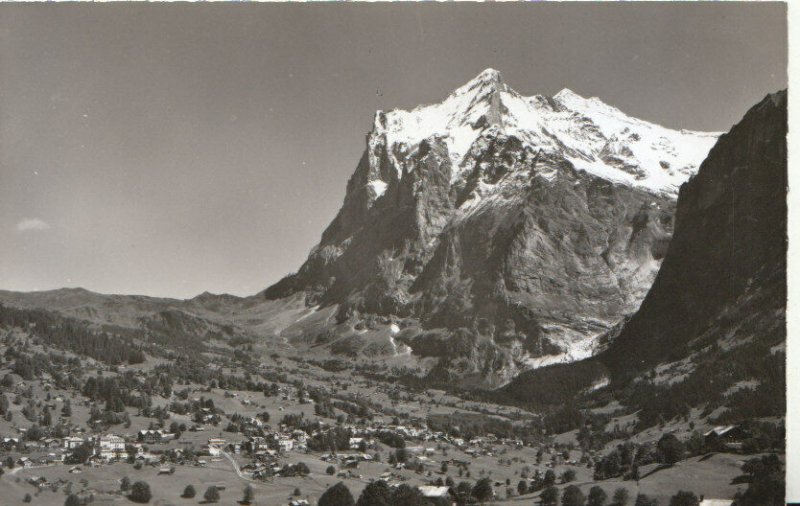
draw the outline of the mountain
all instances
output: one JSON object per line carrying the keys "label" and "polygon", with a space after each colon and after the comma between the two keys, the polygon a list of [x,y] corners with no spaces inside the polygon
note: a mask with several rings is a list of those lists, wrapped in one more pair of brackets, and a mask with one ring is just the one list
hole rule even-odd
{"label": "mountain", "polygon": [[[336,308],[336,323],[356,325],[367,314],[398,320],[402,341],[418,355],[436,357],[444,368],[491,375],[500,367],[503,382],[521,369],[589,356],[595,351],[598,337],[636,309],[654,280],[670,238],[678,186],[692,176],[719,134],[676,131],[630,117],[595,98],[584,98],[566,89],[553,96],[524,97],[508,86],[496,70],[488,69],[437,104],[376,113],[363,156],[348,183],[344,204],[300,269],[264,291],[264,297],[271,300],[302,293],[311,307]],[[463,357],[453,356],[452,349],[463,350]]]}
{"label": "mountain", "polygon": [[786,360],[787,148],[787,95],[786,90],[769,95],[748,111],[739,123],[719,138],[696,175],[681,187],[677,206],[675,230],[655,282],[636,313],[606,337],[609,343],[605,352],[582,362],[525,372],[504,388],[503,393],[513,402],[559,405],[566,398],[612,398],[630,412],[636,411],[642,428],[675,416],[688,416],[690,407],[699,407],[712,424],[727,424],[755,418],[785,416]]}
{"label": "mountain", "polygon": [[650,364],[687,343],[689,339],[724,324],[731,332],[725,339],[731,339],[743,325],[743,310],[749,327],[759,321],[774,334],[785,337],[787,222],[787,92],[781,91],[768,96],[749,111],[729,133],[722,136],[702,165],[698,174],[681,188],[676,218],[676,231],[654,285],[637,312],[616,337],[615,345]]}

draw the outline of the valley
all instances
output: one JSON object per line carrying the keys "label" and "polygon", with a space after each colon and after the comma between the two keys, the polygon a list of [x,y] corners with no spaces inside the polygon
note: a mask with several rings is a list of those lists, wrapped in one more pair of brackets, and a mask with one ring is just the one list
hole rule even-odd
{"label": "valley", "polygon": [[630,117],[603,102],[565,90],[553,96],[524,97],[506,85],[500,73],[489,68],[438,104],[378,113],[340,210],[298,271],[251,297],[206,293],[184,300],[128,295],[107,295],[76,288],[37,292],[0,291],[0,436],[2,440],[1,504],[233,504],[351,506],[514,504],[624,506],[721,504],[743,506],[781,503],[785,454],[786,318],[786,91],[767,95],[726,134],[671,130]]}

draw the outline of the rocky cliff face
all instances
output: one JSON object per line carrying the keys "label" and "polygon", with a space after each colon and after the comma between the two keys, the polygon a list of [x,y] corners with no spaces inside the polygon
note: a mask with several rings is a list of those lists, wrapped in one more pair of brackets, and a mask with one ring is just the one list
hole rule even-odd
{"label": "rocky cliff face", "polygon": [[595,348],[595,338],[637,308],[653,280],[670,239],[677,187],[694,173],[718,134],[671,130],[635,119],[595,98],[585,99],[566,89],[554,96],[523,97],[505,84],[499,73],[490,68],[437,104],[406,111],[377,112],[365,153],[348,184],[344,205],[299,271],[264,291],[271,300],[304,291],[310,305],[337,306],[340,324],[365,313],[419,319],[423,328],[466,329],[474,339],[487,339],[490,351],[469,359],[474,371],[497,367],[495,354],[511,376],[520,368],[589,356]]}
{"label": "rocky cliff face", "polygon": [[602,338],[610,343],[605,351],[580,362],[524,372],[493,397],[540,407],[561,406],[566,398],[589,403],[597,385],[612,384],[599,395],[606,400],[610,396],[647,423],[685,413],[686,406],[697,407],[721,417],[712,423],[732,423],[751,418],[785,416],[785,395],[787,204],[787,92],[771,94],[747,112],[741,121],[719,139],[700,168],[698,174],[681,187],[675,219],[675,230],[654,284],[638,310],[629,320],[622,322]]}
{"label": "rocky cliff face", "polygon": [[776,336],[785,338],[784,320],[786,289],[787,213],[787,92],[783,91],[768,96],[748,112],[712,149],[697,174],[681,188],[676,217],[676,229],[663,264],[652,288],[638,311],[614,341],[614,347],[620,351],[609,356],[609,363],[623,369],[624,356],[633,356],[645,363],[652,363],[681,348],[705,332],[728,328],[731,332],[718,338],[731,338],[744,321],[754,328],[765,322],[764,333],[754,339],[766,338],[774,323],[779,323]]}

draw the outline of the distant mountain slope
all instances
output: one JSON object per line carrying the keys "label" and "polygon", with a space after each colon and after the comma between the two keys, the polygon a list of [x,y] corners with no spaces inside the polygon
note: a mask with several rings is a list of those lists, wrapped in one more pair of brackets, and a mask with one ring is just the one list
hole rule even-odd
{"label": "distant mountain slope", "polygon": [[363,157],[348,183],[343,206],[301,268],[264,292],[269,300],[305,292],[310,304],[339,305],[339,322],[367,313],[419,318],[425,328],[467,329],[514,353],[517,366],[524,368],[561,360],[575,360],[593,353],[594,339],[636,309],[652,283],[670,237],[676,188],[694,173],[718,134],[671,130],[630,117],[595,98],[585,99],[566,89],[553,97],[524,97],[506,85],[498,72],[489,68],[441,102],[407,111],[377,112]]}
{"label": "distant mountain slope", "polygon": [[195,339],[199,341],[208,337],[230,338],[234,336],[266,340],[277,339],[280,332],[308,311],[302,297],[293,297],[278,301],[267,301],[260,297],[238,297],[226,294],[220,295],[205,293],[191,299],[184,300],[133,295],[113,295],[101,294],[78,288],[23,293],[0,290],[0,305],[22,309],[40,309],[85,323],[87,329],[116,331],[125,329],[158,336],[166,341],[172,338],[188,341]]}

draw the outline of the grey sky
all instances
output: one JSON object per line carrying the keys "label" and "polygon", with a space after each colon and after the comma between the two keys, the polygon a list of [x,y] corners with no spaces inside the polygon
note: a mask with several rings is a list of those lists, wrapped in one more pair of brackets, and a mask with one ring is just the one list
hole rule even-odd
{"label": "grey sky", "polygon": [[70,4],[0,5],[0,288],[22,291],[79,285],[96,291],[186,297],[205,291],[253,294],[298,267],[339,207],[346,183],[362,152],[374,111],[438,101],[488,66],[499,69],[508,84],[523,94],[554,94],[565,86],[583,95],[596,96],[634,116],[676,128],[725,131],[765,94],[787,86],[785,4],[425,4],[362,4]]}

